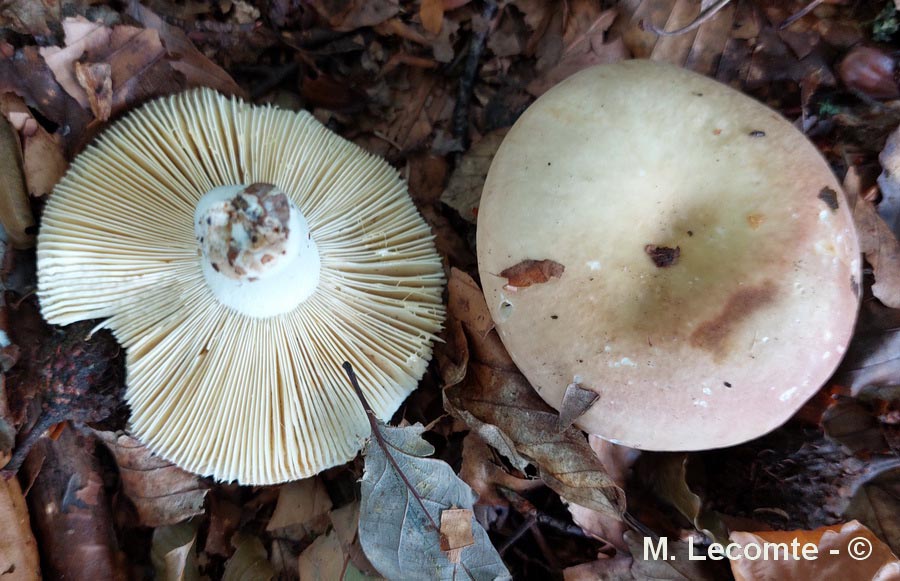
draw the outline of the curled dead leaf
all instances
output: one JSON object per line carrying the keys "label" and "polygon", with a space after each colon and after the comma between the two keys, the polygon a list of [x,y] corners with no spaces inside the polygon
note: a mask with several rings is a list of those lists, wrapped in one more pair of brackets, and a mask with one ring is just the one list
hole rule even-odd
{"label": "curled dead leaf", "polygon": [[[856,520],[845,524],[823,527],[809,531],[732,532],[730,536],[731,541],[740,545],[742,553],[748,557],[729,560],[731,565],[736,581],[750,581],[760,579],[790,579],[798,581],[818,581],[822,579],[852,579],[882,581],[897,579],[900,574],[900,563],[887,546],[868,529]],[[762,554],[767,543],[783,543],[790,546],[795,540],[805,553],[798,553],[801,557],[789,558],[749,558],[751,554]],[[816,555],[813,558],[801,555]]]}
{"label": "curled dead leaf", "polygon": [[154,455],[136,439],[128,435],[94,430],[94,435],[103,442],[114,456],[118,465],[123,489],[136,508],[142,525],[152,527],[174,524],[203,513],[204,500],[208,490],[198,476],[186,472],[167,461]]}
{"label": "curled dead leaf", "polygon": [[[462,321],[469,343],[470,355],[465,380],[454,386],[445,388],[445,409],[463,421],[522,471],[530,461],[539,467],[541,480],[568,501],[614,516],[619,516],[625,509],[624,493],[609,477],[588,444],[583,433],[573,428],[558,432],[559,415],[544,402],[511,360],[495,330],[482,337],[470,330],[466,317],[486,307],[483,295],[470,299],[479,301],[483,306],[465,311],[455,310],[451,287],[449,317]],[[468,278],[463,272],[456,276]]]}

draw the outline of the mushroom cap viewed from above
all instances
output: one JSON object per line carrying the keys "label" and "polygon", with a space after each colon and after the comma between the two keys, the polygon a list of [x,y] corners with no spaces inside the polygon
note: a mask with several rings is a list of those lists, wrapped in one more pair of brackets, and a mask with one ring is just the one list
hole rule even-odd
{"label": "mushroom cap viewed from above", "polygon": [[[547,402],[558,410],[571,383],[600,396],[575,425],[614,442],[646,450],[693,450],[730,446],[759,436],[783,424],[833,373],[852,335],[859,302],[860,267],[858,241],[841,187],[814,145],[776,112],[728,87],[694,73],[647,61],[629,61],[584,70],[547,92],[528,109],[507,134],[491,165],[479,210],[477,237],[479,269],[485,296],[503,342],[520,370]],[[527,267],[542,269],[541,277],[510,274]]]}
{"label": "mushroom cap viewed from above", "polygon": [[98,141],[77,157],[47,203],[38,240],[38,293],[44,318],[57,325],[101,317],[127,351],[127,401],[131,408],[130,430],[153,451],[189,471],[227,481],[259,485],[303,478],[352,459],[369,433],[369,424],[340,364],[351,361],[366,398],[378,416],[386,421],[417,385],[431,357],[435,334],[442,329],[444,272],[430,230],[417,211],[402,180],[389,164],[329,131],[308,113],[254,106],[204,88],[150,102],[113,124]]}

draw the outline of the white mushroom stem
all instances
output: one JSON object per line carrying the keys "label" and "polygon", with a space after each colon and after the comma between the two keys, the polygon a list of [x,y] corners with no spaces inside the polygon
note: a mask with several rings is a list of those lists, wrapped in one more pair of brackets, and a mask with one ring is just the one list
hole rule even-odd
{"label": "white mushroom stem", "polygon": [[270,184],[255,183],[250,185],[235,185],[218,187],[208,192],[199,200],[194,214],[195,232],[200,249],[203,274],[210,289],[220,302],[245,315],[264,318],[289,312],[311,295],[318,284],[320,273],[320,257],[305,217],[283,192]]}

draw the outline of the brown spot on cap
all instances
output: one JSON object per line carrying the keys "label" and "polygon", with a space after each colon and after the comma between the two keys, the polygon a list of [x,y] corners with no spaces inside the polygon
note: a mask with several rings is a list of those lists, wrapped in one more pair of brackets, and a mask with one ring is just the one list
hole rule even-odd
{"label": "brown spot on cap", "polygon": [[669,247],[652,245],[649,244],[645,246],[645,251],[657,267],[662,268],[672,266],[677,263],[680,256],[680,247],[673,248]]}
{"label": "brown spot on cap", "polygon": [[818,198],[824,202],[832,211],[837,211],[839,207],[838,198],[837,192],[833,189],[829,187],[825,187],[818,193]]}
{"label": "brown spot on cap", "polygon": [[777,288],[774,282],[768,280],[760,285],[741,289],[735,292],[729,297],[721,311],[713,318],[700,324],[690,336],[690,345],[714,353],[717,357],[722,355],[729,349],[728,338],[739,328],[740,324],[760,309],[773,302],[777,293]]}
{"label": "brown spot on cap", "polygon": [[755,230],[759,228],[765,220],[765,215],[753,213],[746,216],[747,221],[751,228]]}

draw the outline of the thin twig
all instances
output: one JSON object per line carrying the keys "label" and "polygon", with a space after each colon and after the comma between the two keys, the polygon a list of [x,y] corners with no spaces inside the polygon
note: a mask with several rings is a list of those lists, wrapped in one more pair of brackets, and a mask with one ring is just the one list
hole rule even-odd
{"label": "thin twig", "polygon": [[501,546],[497,550],[502,557],[506,551],[512,546],[529,530],[536,524],[537,520],[536,515],[529,515],[526,519]]}
{"label": "thin twig", "polygon": [[643,20],[639,23],[642,29],[664,37],[677,36],[694,31],[706,22],[710,20],[727,5],[732,1],[730,0],[719,0],[705,11],[699,14],[695,20],[686,26],[672,31],[666,31],[657,27],[652,23],[647,22]]}
{"label": "thin twig", "polygon": [[465,65],[464,71],[460,79],[456,105],[452,117],[452,133],[454,138],[458,139],[464,150],[467,149],[469,125],[469,107],[471,102],[480,62],[488,35],[493,25],[493,19],[499,9],[495,0],[487,0],[482,16],[486,24],[485,30],[475,33],[471,40],[468,56]]}
{"label": "thin twig", "polygon": [[777,30],[783,30],[789,27],[798,20],[799,20],[811,12],[825,0],[813,0],[803,8],[783,21],[780,25],[777,26]]}
{"label": "thin twig", "polygon": [[396,462],[389,449],[394,446],[385,441],[377,422],[375,414],[365,398],[358,383],[357,378],[351,364],[346,361],[341,365],[346,372],[353,388],[363,407],[370,425],[372,434],[378,444],[382,449],[388,461],[409,490],[420,506],[435,530],[440,531],[439,527],[425,506],[423,501],[415,488],[409,481],[404,473]]}

